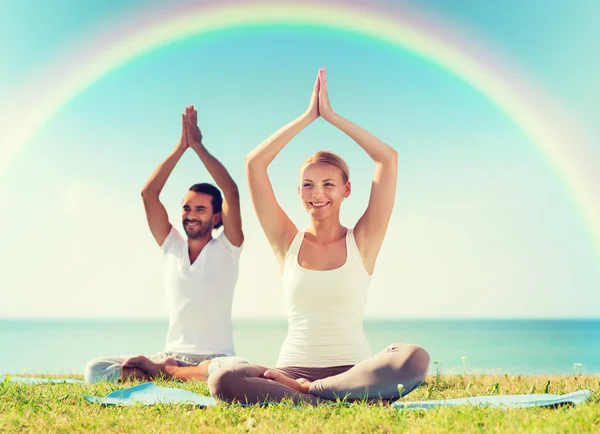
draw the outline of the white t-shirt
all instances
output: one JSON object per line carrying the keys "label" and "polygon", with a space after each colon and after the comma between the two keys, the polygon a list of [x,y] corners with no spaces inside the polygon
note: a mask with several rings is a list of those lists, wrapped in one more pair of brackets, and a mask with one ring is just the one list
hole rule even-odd
{"label": "white t-shirt", "polygon": [[166,340],[166,351],[199,355],[222,353],[231,356],[236,355],[234,347],[231,314],[233,296],[238,277],[240,256],[242,247],[236,247],[228,240],[223,231],[203,248],[195,262],[190,265],[187,240],[183,238],[178,230],[173,227],[161,247],[164,255],[164,282],[167,308],[169,319],[169,327]]}

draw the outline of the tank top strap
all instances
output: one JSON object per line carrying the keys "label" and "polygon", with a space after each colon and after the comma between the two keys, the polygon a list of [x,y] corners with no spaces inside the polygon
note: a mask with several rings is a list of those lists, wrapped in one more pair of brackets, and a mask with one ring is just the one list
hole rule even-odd
{"label": "tank top strap", "polygon": [[289,247],[286,257],[290,257],[292,256],[297,257],[303,240],[304,236],[305,229],[303,229],[298,231]]}
{"label": "tank top strap", "polygon": [[346,237],[347,259],[350,262],[359,269],[364,270],[364,266],[363,261],[354,236],[354,228],[348,228]]}
{"label": "tank top strap", "polygon": [[347,255],[350,256],[354,256],[352,257],[357,258],[361,261],[362,261],[360,254],[354,235],[354,229],[352,228],[348,228],[346,236]]}

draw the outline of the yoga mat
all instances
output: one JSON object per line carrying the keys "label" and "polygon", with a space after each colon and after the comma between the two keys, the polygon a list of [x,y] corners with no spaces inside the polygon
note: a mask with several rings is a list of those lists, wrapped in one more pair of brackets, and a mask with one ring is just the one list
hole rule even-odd
{"label": "yoga mat", "polygon": [[[590,398],[592,392],[588,390],[581,390],[569,394],[561,395],[544,394],[512,395],[480,396],[454,399],[406,402],[397,401],[391,405],[396,408],[417,409],[427,409],[439,407],[453,407],[465,405],[505,409],[513,408],[545,407],[566,404],[578,405]],[[145,405],[166,404],[192,404],[206,407],[218,405],[213,397],[200,395],[183,389],[161,387],[150,382],[113,392],[105,397],[85,396],[85,399],[93,403],[108,405],[123,405],[127,406],[137,404]],[[265,402],[264,405],[278,403],[269,403]]]}
{"label": "yoga mat", "polygon": [[8,379],[8,382],[16,382],[30,384],[66,384],[64,383],[73,384],[77,384],[84,383],[84,381],[76,379],[47,378],[30,377],[8,376],[0,376],[0,384]]}
{"label": "yoga mat", "polygon": [[544,407],[565,404],[570,404],[577,405],[583,403],[591,396],[592,392],[588,390],[582,390],[563,395],[542,394],[512,395],[480,396],[454,399],[406,402],[402,402],[398,401],[392,404],[397,408],[420,409],[428,409],[440,407],[453,407],[465,405],[505,409],[512,408]]}
{"label": "yoga mat", "polygon": [[160,387],[150,382],[113,392],[105,397],[85,396],[85,399],[93,403],[97,403],[105,405],[125,405],[123,406],[138,405],[173,404],[191,404],[205,407],[210,406],[215,406],[216,402],[214,398],[196,394],[187,390],[174,388]]}

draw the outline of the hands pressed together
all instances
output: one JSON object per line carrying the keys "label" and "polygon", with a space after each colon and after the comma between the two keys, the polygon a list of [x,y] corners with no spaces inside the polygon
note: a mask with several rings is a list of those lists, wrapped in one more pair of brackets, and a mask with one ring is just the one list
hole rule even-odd
{"label": "hands pressed together", "polygon": [[[313,90],[308,108],[304,115],[313,121],[320,117],[328,121],[332,120],[334,113],[330,104],[328,92],[326,68],[321,68],[318,73]],[[197,111],[193,105],[188,105],[182,115],[182,131],[178,147],[183,150],[191,148],[197,152],[203,149],[202,138],[202,134],[198,126],[197,119]]]}
{"label": "hands pressed together", "polygon": [[181,137],[178,146],[184,150],[190,148],[197,152],[203,148],[202,139],[202,135],[197,122],[197,112],[193,105],[188,105],[182,115],[182,128]]}
{"label": "hands pressed together", "polygon": [[323,117],[325,120],[330,121],[334,114],[329,101],[327,81],[326,70],[325,68],[319,70],[308,108],[306,114],[310,119],[311,121],[315,120],[319,117]]}

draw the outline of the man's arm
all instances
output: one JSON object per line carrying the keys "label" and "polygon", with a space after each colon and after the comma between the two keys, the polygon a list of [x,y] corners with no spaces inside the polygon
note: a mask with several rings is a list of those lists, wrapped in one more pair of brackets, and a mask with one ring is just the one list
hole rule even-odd
{"label": "man's arm", "polygon": [[225,236],[234,246],[239,247],[243,244],[244,238],[242,223],[239,193],[238,187],[222,163],[209,153],[202,143],[202,136],[199,128],[197,124],[197,112],[193,106],[186,107],[186,124],[189,147],[193,149],[197,154],[217,185],[223,191],[222,220]]}
{"label": "man's arm", "polygon": [[180,140],[176,147],[170,154],[157,168],[150,177],[143,188],[141,193],[146,213],[147,220],[152,234],[157,242],[161,247],[171,230],[172,226],[169,221],[167,212],[160,200],[159,196],[167,180],[175,166],[187,148],[187,144],[185,126],[185,115],[182,115],[182,132]]}

